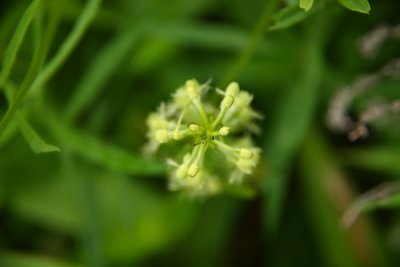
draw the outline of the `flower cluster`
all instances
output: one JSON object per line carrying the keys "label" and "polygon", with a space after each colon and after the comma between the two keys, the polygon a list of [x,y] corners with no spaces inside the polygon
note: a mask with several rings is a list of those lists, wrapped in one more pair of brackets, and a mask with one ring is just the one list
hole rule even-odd
{"label": "flower cluster", "polygon": [[[201,196],[213,194],[220,192],[225,184],[234,183],[240,184],[245,176],[252,173],[259,160],[261,150],[253,145],[249,136],[243,137],[243,132],[255,132],[260,131],[253,121],[262,116],[251,108],[252,95],[245,91],[240,89],[238,83],[234,82],[230,83],[225,90],[216,89],[217,93],[222,96],[219,106],[215,107],[206,99],[206,95],[210,88],[209,83],[199,84],[197,80],[193,79],[188,81],[173,94],[170,102],[161,104],[157,111],[148,116],[147,121],[149,141],[145,148],[148,153],[155,153],[161,145],[174,142],[179,149],[176,153],[177,157],[166,162],[171,166],[170,171],[169,189],[174,190],[183,190],[194,196]],[[222,154],[225,159],[221,159]]]}

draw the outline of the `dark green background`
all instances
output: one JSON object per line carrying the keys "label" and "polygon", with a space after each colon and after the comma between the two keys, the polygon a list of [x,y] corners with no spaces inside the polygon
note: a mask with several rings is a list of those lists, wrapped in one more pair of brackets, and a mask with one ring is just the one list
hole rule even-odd
{"label": "dark green background", "polygon": [[[308,13],[296,8],[297,2],[291,1],[293,16],[300,16],[300,23],[272,32],[268,27],[277,23],[279,11],[285,7],[285,1],[197,0],[154,0],[120,1],[105,0],[90,27],[68,59],[40,91],[26,96],[20,107],[29,123],[45,141],[60,148],[61,152],[34,154],[13,120],[0,140],[0,266],[55,266],[328,266],[335,267],[358,266],[400,266],[400,219],[398,209],[381,210],[362,216],[350,230],[343,231],[340,222],[341,216],[358,195],[381,183],[400,179],[400,146],[398,118],[381,125],[372,125],[367,139],[352,143],[342,134],[336,134],[326,127],[325,118],[329,102],[336,91],[362,74],[376,71],[387,62],[400,54],[400,42],[388,39],[374,60],[364,60],[357,47],[358,39],[379,24],[397,25],[400,21],[398,1],[371,1],[371,15],[350,12],[335,1],[317,1]],[[145,117],[162,101],[168,99],[172,92],[191,77],[205,83],[210,77],[214,86],[224,86],[233,79],[254,95],[254,108],[266,116],[260,123],[263,133],[255,137],[257,146],[263,148],[261,164],[254,174],[257,195],[249,199],[230,194],[194,201],[167,190],[167,181],[162,159],[150,160],[143,157],[140,150],[146,141]],[[18,89],[27,72],[32,58],[36,37],[53,27],[48,43],[47,63],[56,54],[81,14],[85,1],[73,0],[46,0],[42,5],[26,34],[9,79]],[[19,21],[31,1],[22,0],[0,2],[0,60],[3,61],[6,49]],[[351,115],[358,116],[368,101],[377,97],[389,99],[400,98],[400,82],[383,80],[374,90],[351,106]],[[8,106],[4,91],[0,91],[0,113],[3,117]]]}

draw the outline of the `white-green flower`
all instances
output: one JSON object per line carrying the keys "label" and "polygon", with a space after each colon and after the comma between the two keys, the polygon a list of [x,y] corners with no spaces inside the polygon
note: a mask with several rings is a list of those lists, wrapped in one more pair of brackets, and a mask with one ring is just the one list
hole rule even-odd
{"label": "white-green flower", "polygon": [[156,152],[161,145],[176,151],[173,156],[169,157],[170,173],[169,189],[174,190],[183,190],[194,196],[201,196],[215,194],[223,190],[225,185],[235,183],[240,184],[246,176],[252,173],[259,161],[261,150],[253,145],[248,135],[240,137],[247,133],[260,131],[254,121],[255,119],[262,118],[260,114],[254,111],[250,106],[253,96],[240,88],[238,83],[234,82],[230,83],[224,91],[217,88],[216,92],[222,96],[219,105],[212,104],[212,97],[206,96],[210,88],[209,83],[199,84],[197,80],[193,79],[185,82],[172,96],[172,100],[166,103],[162,103],[156,112],[149,115],[147,121],[149,141],[145,150],[150,153]]}

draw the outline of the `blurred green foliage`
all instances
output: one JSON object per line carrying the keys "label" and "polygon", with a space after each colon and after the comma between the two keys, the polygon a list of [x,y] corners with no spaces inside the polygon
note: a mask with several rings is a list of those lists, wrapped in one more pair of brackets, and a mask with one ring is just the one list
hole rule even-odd
{"label": "blurred green foliage", "polygon": [[[365,59],[357,45],[361,37],[379,25],[399,26],[399,2],[394,0],[374,1],[358,0],[281,0],[223,1],[102,0],[7,0],[0,3],[0,231],[0,266],[25,267],[122,266],[400,266],[400,234],[399,199],[397,191],[369,202],[366,211],[384,207],[392,208],[361,215],[348,230],[341,225],[341,217],[361,193],[381,183],[398,180],[400,175],[400,128],[398,112],[392,119],[370,124],[368,138],[354,142],[328,128],[325,119],[331,100],[338,91],[365,73],[374,73],[389,61],[400,56],[400,42],[395,38],[385,41],[375,58]],[[185,81],[196,77],[201,83],[213,78],[212,83],[222,87],[233,79],[254,95],[255,108],[266,116],[262,123],[263,133],[256,137],[258,146],[263,147],[262,162],[254,176],[257,194],[239,198],[235,192],[207,199],[193,201],[166,189],[164,159],[149,159],[142,156],[141,149],[146,140],[145,117]],[[350,106],[349,112],[355,119],[372,99],[399,100],[399,81],[385,79]]]}

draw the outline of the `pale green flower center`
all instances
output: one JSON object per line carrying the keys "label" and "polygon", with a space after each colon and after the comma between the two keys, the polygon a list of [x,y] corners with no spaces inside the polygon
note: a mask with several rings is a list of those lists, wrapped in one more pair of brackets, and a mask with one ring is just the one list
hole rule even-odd
{"label": "pale green flower center", "polygon": [[[235,138],[235,134],[240,132],[245,128],[252,130],[257,129],[252,120],[261,116],[250,107],[252,96],[245,91],[240,90],[238,83],[234,82],[230,83],[225,91],[217,89],[217,93],[223,95],[218,108],[204,101],[204,95],[208,88],[208,84],[199,85],[198,81],[193,79],[187,81],[183,87],[179,88],[173,96],[173,101],[162,105],[157,113],[152,113],[148,119],[150,144],[148,146],[149,150],[155,150],[162,144],[176,142],[183,147],[185,142],[192,147],[192,151],[184,155],[183,160],[171,161],[174,169],[170,179],[170,188],[174,190],[183,189],[194,192],[214,193],[220,190],[223,181],[210,173],[204,163],[208,149],[219,151],[225,158],[219,162],[212,162],[218,167],[227,169],[231,173],[227,178],[229,183],[234,182],[240,183],[245,175],[252,173],[259,160],[260,149],[252,146],[251,141]],[[235,144],[236,141],[237,145],[229,145],[228,143]]]}

